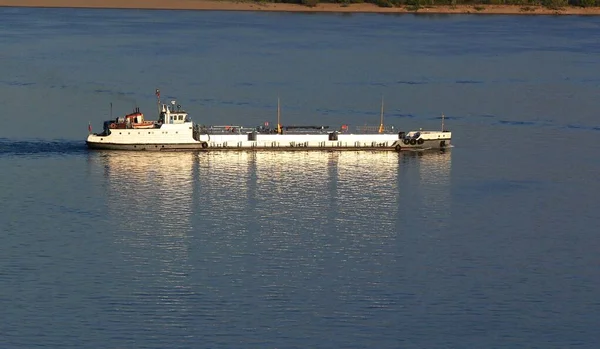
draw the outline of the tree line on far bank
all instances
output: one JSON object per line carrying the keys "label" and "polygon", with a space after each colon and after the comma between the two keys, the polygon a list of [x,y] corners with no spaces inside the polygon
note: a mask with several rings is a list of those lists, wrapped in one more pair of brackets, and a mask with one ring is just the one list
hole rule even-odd
{"label": "tree line on far bank", "polygon": [[568,6],[587,7],[595,7],[600,6],[600,0],[258,0],[263,2],[284,3],[289,3],[300,4],[308,6],[316,6],[319,2],[326,3],[337,3],[343,5],[349,5],[355,3],[372,3],[381,7],[408,7],[417,10],[422,7],[441,5],[451,6],[462,5],[472,5],[476,7],[478,5],[506,5],[523,6],[525,10],[530,6],[544,6],[553,9],[557,9]]}

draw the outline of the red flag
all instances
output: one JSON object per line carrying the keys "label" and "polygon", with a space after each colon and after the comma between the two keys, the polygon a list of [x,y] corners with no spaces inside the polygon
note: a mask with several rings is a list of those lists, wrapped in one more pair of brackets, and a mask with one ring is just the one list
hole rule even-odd
{"label": "red flag", "polygon": [[88,131],[91,135],[92,131],[91,123],[88,123]]}
{"label": "red flag", "polygon": [[156,89],[156,96],[159,97],[160,97],[160,93],[159,89]]}

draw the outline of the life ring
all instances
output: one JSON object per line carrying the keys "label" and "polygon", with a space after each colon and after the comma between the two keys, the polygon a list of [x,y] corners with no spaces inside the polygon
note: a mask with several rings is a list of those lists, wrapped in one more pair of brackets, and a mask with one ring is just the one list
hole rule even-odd
{"label": "life ring", "polygon": [[411,139],[410,142],[411,145],[415,145],[417,141],[415,139]]}
{"label": "life ring", "polygon": [[206,149],[208,147],[208,143],[207,142],[203,142],[201,145],[202,148]]}
{"label": "life ring", "polygon": [[421,138],[417,140],[417,143],[420,145],[424,143],[424,140]]}
{"label": "life ring", "polygon": [[116,128],[116,124],[114,123],[112,123],[108,126],[112,129]]}
{"label": "life ring", "polygon": [[409,139],[404,139],[403,142],[405,145],[408,145],[410,141]]}
{"label": "life ring", "polygon": [[395,146],[395,150],[398,152],[402,151],[401,150],[401,146],[402,145],[398,144]]}

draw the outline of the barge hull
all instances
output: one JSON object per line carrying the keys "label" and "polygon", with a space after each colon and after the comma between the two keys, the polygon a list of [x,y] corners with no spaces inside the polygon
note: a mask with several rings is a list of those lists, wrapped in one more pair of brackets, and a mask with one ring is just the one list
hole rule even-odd
{"label": "barge hull", "polygon": [[437,140],[431,140],[419,145],[408,145],[404,144],[400,141],[395,142],[390,146],[374,145],[360,145],[344,146],[338,145],[339,141],[324,145],[302,145],[260,144],[248,142],[241,142],[237,144],[228,145],[227,143],[204,142],[169,144],[155,144],[151,143],[145,144],[132,144],[97,142],[86,142],[89,149],[106,150],[154,151],[174,151],[197,150],[209,152],[216,151],[239,151],[243,150],[248,151],[359,151],[363,150],[380,151],[416,151],[444,149],[450,146],[450,140],[441,141]]}

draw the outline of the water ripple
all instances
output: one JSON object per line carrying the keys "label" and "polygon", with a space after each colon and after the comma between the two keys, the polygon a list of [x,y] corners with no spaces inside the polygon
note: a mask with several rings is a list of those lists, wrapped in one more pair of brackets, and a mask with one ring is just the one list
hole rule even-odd
{"label": "water ripple", "polygon": [[0,138],[0,156],[5,155],[9,156],[14,155],[61,155],[80,154],[86,152],[87,148],[84,142],[78,141],[57,140],[53,141],[36,140],[26,141],[13,140]]}

